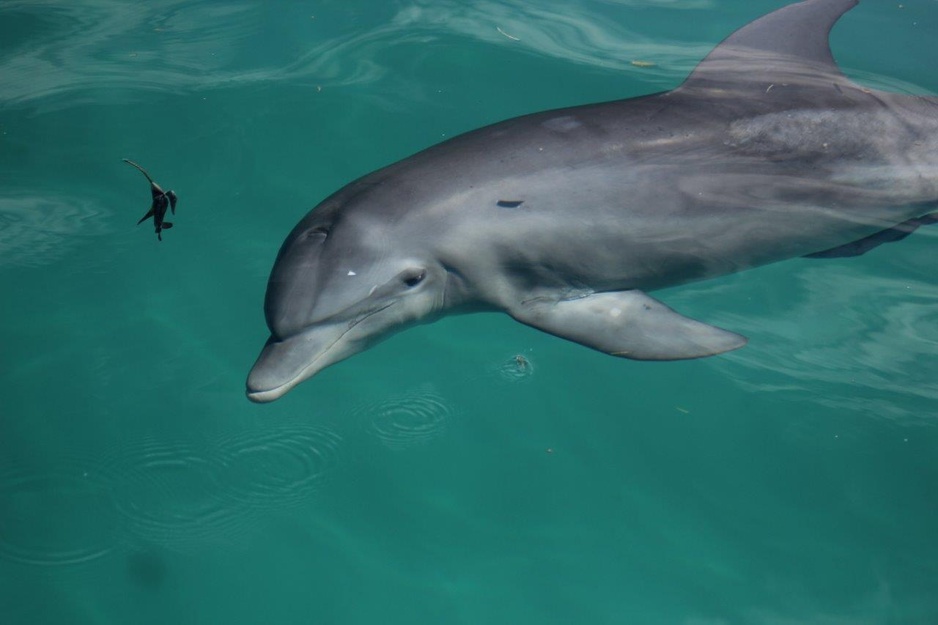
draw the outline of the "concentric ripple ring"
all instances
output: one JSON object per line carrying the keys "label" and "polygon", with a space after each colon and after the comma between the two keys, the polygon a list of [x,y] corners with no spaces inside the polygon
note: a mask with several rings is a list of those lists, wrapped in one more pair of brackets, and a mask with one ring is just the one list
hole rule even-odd
{"label": "concentric ripple ring", "polygon": [[0,558],[37,566],[63,566],[89,562],[108,554],[117,546],[120,518],[104,476],[93,463],[70,460],[44,467],[30,468],[19,466],[0,468]]}

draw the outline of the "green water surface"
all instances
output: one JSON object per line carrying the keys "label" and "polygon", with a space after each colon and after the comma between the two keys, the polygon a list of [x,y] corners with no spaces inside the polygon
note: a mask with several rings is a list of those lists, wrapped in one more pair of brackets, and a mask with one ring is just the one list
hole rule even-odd
{"label": "green water surface", "polygon": [[[938,624],[938,231],[924,231],[853,260],[795,260],[655,294],[682,313],[749,336],[746,349],[698,362],[644,363],[615,359],[537,332],[498,314],[452,317],[407,331],[315,377],[271,405],[253,405],[244,398],[244,378],[267,336],[262,307],[266,280],[282,238],[308,209],[350,180],[460,132],[526,112],[651,93],[676,86],[708,51],[735,28],[785,3],[780,0],[398,0],[234,1],[5,0],[0,5],[0,617],[1,624],[513,624],[823,625]],[[913,93],[938,92],[938,1],[865,1],[842,20],[832,36],[835,55],[850,75],[871,86]],[[174,226],[159,243],[148,225],[135,226],[150,204],[145,179],[120,159],[137,160],[180,199]]]}

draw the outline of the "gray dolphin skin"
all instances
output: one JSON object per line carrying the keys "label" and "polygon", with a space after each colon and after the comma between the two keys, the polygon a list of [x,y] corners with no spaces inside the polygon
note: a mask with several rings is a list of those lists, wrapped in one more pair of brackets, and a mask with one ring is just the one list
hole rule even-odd
{"label": "gray dolphin skin", "polygon": [[662,93],[523,116],[464,134],[354,181],[323,201],[294,227],[279,252],[266,289],[265,314],[271,335],[247,378],[247,397],[256,403],[275,400],[307,378],[405,328],[456,313],[498,310],[529,326],[615,356],[643,360],[700,358],[741,348],[747,338],[682,316],[645,292],[718,276],[790,258],[850,256],[903,237],[920,225],[931,222],[938,198],[938,98],[887,93],[864,88],[845,77],[834,62],[827,40],[832,26],[857,0],[807,0],[784,7],[736,31],[711,52],[679,88]]}

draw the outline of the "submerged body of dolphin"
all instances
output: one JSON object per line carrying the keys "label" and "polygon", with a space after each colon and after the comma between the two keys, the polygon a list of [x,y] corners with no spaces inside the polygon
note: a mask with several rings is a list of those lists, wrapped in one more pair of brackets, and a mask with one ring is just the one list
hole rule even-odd
{"label": "submerged body of dolphin", "polygon": [[901,237],[930,218],[938,200],[938,98],[892,94],[866,89],[848,80],[835,65],[828,46],[828,31],[857,0],[809,0],[785,7],[738,30],[713,51],[678,89],[650,96],[528,115],[467,133],[357,180],[323,201],[296,226],[282,246],[269,281],[264,312],[271,336],[246,380],[251,401],[272,401],[319,371],[408,326],[458,312],[501,310],[522,323],[613,355],[636,359],[667,360],[707,356],[742,347],[746,338],[681,316],[644,292],[721,275],[792,257],[851,255]]}

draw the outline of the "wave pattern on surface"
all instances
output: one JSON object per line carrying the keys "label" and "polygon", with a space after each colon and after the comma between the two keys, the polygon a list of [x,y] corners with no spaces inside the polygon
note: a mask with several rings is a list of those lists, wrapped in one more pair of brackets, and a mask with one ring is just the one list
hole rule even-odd
{"label": "wave pattern on surface", "polygon": [[76,237],[93,235],[103,233],[105,211],[94,203],[80,198],[35,196],[37,197],[0,197],[0,266],[36,267],[52,263],[63,257],[70,248],[77,244]]}
{"label": "wave pattern on surface", "polygon": [[[776,310],[769,309],[757,317],[727,315],[720,324],[750,336],[750,345],[725,359],[714,359],[714,365],[723,368],[730,367],[736,372],[728,377],[747,390],[758,392],[782,392],[786,395],[809,395],[812,402],[829,407],[853,410],[857,414],[906,422],[924,419],[933,421],[933,415],[910,415],[898,408],[909,402],[895,400],[902,397],[914,397],[934,405],[938,400],[938,388],[929,365],[938,349],[938,287],[912,278],[904,279],[870,275],[854,262],[834,265],[826,261],[798,273],[801,295],[792,297]],[[827,387],[828,392],[818,393],[819,386]]]}
{"label": "wave pattern on surface", "polygon": [[356,411],[357,417],[365,431],[373,436],[389,449],[401,450],[429,443],[443,434],[453,415],[453,410],[446,400],[428,387],[420,388],[376,404],[365,406]]}
{"label": "wave pattern on surface", "polygon": [[59,461],[42,468],[12,466],[0,471],[0,558],[37,566],[62,566],[86,563],[105,556],[117,547],[115,540],[120,522],[119,513],[104,475],[94,469],[92,463],[76,461]]}
{"label": "wave pattern on surface", "polygon": [[272,505],[285,505],[302,502],[328,479],[337,462],[337,453],[343,441],[340,435],[326,428],[311,426],[279,427],[263,433],[247,433],[224,441],[221,447],[221,454],[227,478],[223,485],[226,495],[235,501],[254,507],[266,508]]}
{"label": "wave pattern on surface", "polygon": [[125,519],[128,532],[133,536],[164,545],[178,545],[227,539],[242,533],[248,520],[239,508],[229,505],[223,495],[225,481],[224,466],[217,454],[181,445],[152,442],[129,448],[108,463],[107,469],[111,477],[118,507]]}
{"label": "wave pattern on surface", "polygon": [[530,357],[519,353],[505,359],[496,366],[494,370],[497,378],[501,381],[512,383],[531,380],[535,372],[535,367]]}
{"label": "wave pattern on surface", "polygon": [[[143,92],[156,90],[174,93],[260,82],[313,80],[330,85],[364,84],[392,74],[387,57],[393,48],[427,43],[454,36],[496,45],[514,45],[531,54],[612,69],[681,77],[709,50],[710,45],[663,42],[630,31],[597,11],[600,4],[574,6],[554,0],[535,4],[521,1],[464,3],[453,0],[417,0],[384,17],[372,15],[370,24],[362,20],[318,19],[310,16],[287,32],[265,30],[264,12],[272,9],[261,4],[244,2],[228,4],[172,0],[144,5],[108,0],[89,1],[73,5],[48,2],[7,2],[0,10],[0,20],[26,15],[41,19],[43,27],[0,57],[0,72],[5,77],[1,101],[14,104],[43,100],[46,107],[71,106],[84,100],[75,93],[86,91],[93,102],[133,99],[128,90]],[[670,8],[703,8],[708,0],[673,0],[664,4]],[[636,59],[652,59],[655,66],[637,70],[630,62]],[[606,4],[643,4],[636,2],[615,2]]]}
{"label": "wave pattern on surface", "polygon": [[252,532],[259,519],[271,510],[304,503],[324,484],[337,465],[343,437],[326,426],[295,424],[242,432],[213,443],[194,445],[189,443],[147,440],[121,446],[121,450],[98,460],[58,460],[41,469],[0,463],[0,559],[35,565],[60,566],[93,561],[115,551],[132,550],[143,543],[178,550],[206,544],[228,544]]}

